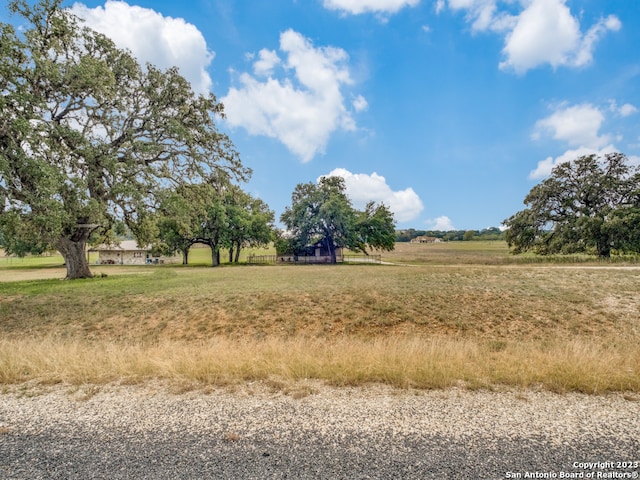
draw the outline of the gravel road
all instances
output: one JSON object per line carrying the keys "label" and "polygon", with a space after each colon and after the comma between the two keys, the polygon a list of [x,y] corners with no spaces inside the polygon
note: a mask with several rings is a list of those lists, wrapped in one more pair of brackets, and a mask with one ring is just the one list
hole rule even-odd
{"label": "gravel road", "polygon": [[349,388],[336,389],[318,386],[284,394],[260,385],[249,385],[229,391],[173,393],[162,385],[153,384],[142,386],[74,387],[56,386],[34,395],[17,387],[0,395],[0,479],[318,479],[444,479],[567,478],[637,478],[640,465],[626,466],[617,462],[640,462],[640,403],[638,397],[617,394],[595,396],[528,391],[476,392],[459,389],[440,391],[399,391],[383,387]]}

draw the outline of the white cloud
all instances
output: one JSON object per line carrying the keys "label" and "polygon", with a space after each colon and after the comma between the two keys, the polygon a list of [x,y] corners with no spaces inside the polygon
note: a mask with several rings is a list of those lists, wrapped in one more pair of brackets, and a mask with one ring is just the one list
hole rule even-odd
{"label": "white cloud", "polygon": [[268,76],[272,75],[275,67],[279,65],[281,61],[279,57],[275,51],[263,49],[259,53],[259,59],[254,63],[253,67],[255,75]]}
{"label": "white cloud", "polygon": [[[605,119],[603,112],[598,108],[590,104],[584,104],[572,106],[567,106],[563,104],[549,116],[537,122],[533,137],[538,140],[544,134],[550,134],[552,138],[563,142],[572,147],[556,158],[550,156],[539,162],[536,168],[528,174],[530,179],[538,179],[548,177],[554,167],[562,163],[574,160],[582,156],[591,154],[604,155],[618,150],[611,142],[611,135],[605,134],[600,134],[600,129]],[[610,101],[610,110],[618,110],[615,101]]]}
{"label": "white cloud", "polygon": [[427,221],[430,230],[439,231],[451,231],[456,230],[452,223],[451,219],[446,216],[441,216],[433,219]]}
{"label": "white cloud", "polygon": [[[280,50],[286,59],[281,62],[276,61],[279,55],[262,49],[253,69],[263,75],[270,74],[264,82],[246,73],[240,74],[238,87],[232,87],[221,100],[224,105],[228,123],[233,127],[244,127],[251,135],[262,135],[278,139],[292,152],[307,163],[317,154],[323,152],[331,134],[338,129],[352,131],[357,128],[351,112],[346,108],[342,88],[352,83],[347,65],[348,55],[343,49],[331,47],[314,47],[310,40],[290,29],[280,35]],[[356,111],[366,106],[366,99],[358,95],[353,106]],[[274,78],[276,65],[282,67],[279,71],[283,78]]]}
{"label": "white cloud", "polygon": [[630,155],[626,157],[629,161],[629,164],[638,167],[640,167],[640,156],[634,155]]}
{"label": "white cloud", "polygon": [[592,54],[595,43],[608,31],[617,31],[621,29],[622,25],[621,21],[613,15],[611,15],[606,18],[601,20],[595,25],[589,29],[582,39],[580,46],[575,56],[574,64],[577,66],[585,65],[591,63],[592,59]]}
{"label": "white cloud", "polygon": [[333,10],[338,10],[344,13],[356,15],[366,13],[374,13],[389,14],[397,12],[403,8],[416,6],[421,0],[323,0],[323,6],[328,9]]}
{"label": "white cloud", "polygon": [[631,104],[628,103],[623,105],[618,109],[618,113],[623,117],[626,117],[634,114],[638,112],[638,108]]}
{"label": "white cloud", "polygon": [[130,5],[123,1],[107,0],[104,7],[90,8],[81,3],[75,3],[71,9],[73,13],[84,20],[87,26],[111,38],[118,47],[129,49],[141,63],[150,63],[160,68],[165,69],[175,66],[179,67],[180,72],[191,84],[196,93],[208,93],[212,85],[211,79],[206,70],[214,57],[214,52],[208,50],[204,36],[195,26],[180,18],[165,17],[151,9]]}
{"label": "white cloud", "polygon": [[534,138],[538,138],[543,132],[550,132],[554,139],[567,142],[571,146],[578,146],[582,145],[587,147],[598,148],[610,141],[610,135],[599,135],[599,131],[605,118],[600,109],[590,104],[583,104],[567,107],[563,106],[547,117],[536,122],[536,130],[534,133]]}
{"label": "white cloud", "polygon": [[509,0],[448,0],[448,5],[451,10],[466,12],[466,19],[474,32],[491,31],[505,34],[505,44],[503,50],[504,59],[500,64],[500,68],[522,74],[528,70],[547,64],[555,68],[560,66],[577,67],[589,64],[593,58],[593,50],[597,42],[609,31],[618,31],[623,25],[614,14],[600,20],[583,34],[577,17],[573,16],[565,0],[520,0],[518,4]]}
{"label": "white cloud", "polygon": [[531,179],[540,179],[548,177],[555,166],[559,165],[559,164],[571,161],[583,156],[594,154],[601,156],[610,153],[617,152],[615,146],[610,144],[600,149],[596,149],[582,146],[578,148],[568,150],[556,158],[550,157],[538,162],[537,168],[530,172],[529,177]]}
{"label": "white cloud", "polygon": [[626,103],[620,106],[617,104],[616,100],[609,100],[609,110],[614,113],[624,118],[632,115],[638,112],[638,108],[630,103]]}
{"label": "white cloud", "polygon": [[569,63],[571,57],[578,50],[581,36],[579,22],[572,16],[568,7],[564,4],[564,0],[535,0],[518,16],[515,28],[507,35],[503,52],[507,59],[500,64],[501,68],[511,68],[520,73],[548,62],[553,67]]}
{"label": "white cloud", "polygon": [[501,68],[512,69],[520,73],[547,63],[553,67],[566,66],[580,67],[589,64],[592,60],[592,52],[597,41],[609,30],[620,30],[621,23],[614,15],[601,20],[583,35],[578,21],[571,13],[564,0],[533,0],[529,6],[519,15],[515,27],[507,36],[503,52],[507,59],[500,64]]}
{"label": "white cloud", "polygon": [[366,99],[361,95],[358,95],[353,99],[352,104],[355,111],[358,112],[366,110],[368,107],[368,103]]}
{"label": "white cloud", "polygon": [[506,12],[502,12],[498,11],[497,0],[449,0],[448,4],[451,9],[455,11],[461,10],[466,12],[466,21],[471,24],[472,31],[477,32],[489,30],[490,31],[501,32],[512,29],[515,25],[516,21],[516,17]]}
{"label": "white cloud", "polygon": [[369,201],[386,204],[394,215],[395,220],[399,222],[406,222],[414,219],[418,217],[424,208],[422,201],[412,188],[407,188],[403,190],[395,191],[387,184],[385,177],[381,176],[374,172],[370,175],[361,173],[355,174],[343,168],[336,168],[325,176],[339,176],[345,179],[347,194],[353,203],[355,208],[363,209]]}

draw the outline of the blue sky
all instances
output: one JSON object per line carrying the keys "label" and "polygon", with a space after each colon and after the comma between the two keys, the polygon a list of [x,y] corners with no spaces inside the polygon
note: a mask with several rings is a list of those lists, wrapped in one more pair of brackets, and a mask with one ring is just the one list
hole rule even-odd
{"label": "blue sky", "polygon": [[225,105],[227,117],[219,126],[231,136],[244,162],[255,173],[244,189],[267,202],[278,217],[290,203],[294,186],[330,174],[344,175],[353,204],[361,208],[368,199],[386,203],[394,212],[398,228],[435,229],[480,229],[497,225],[520,209],[529,189],[548,176],[553,165],[585,154],[621,151],[640,163],[640,6],[636,0],[296,0],[192,0],[184,2],[162,0],[64,2],[90,26],[110,36],[119,45],[130,49],[141,61],[166,67],[177,64],[198,92],[212,91]]}

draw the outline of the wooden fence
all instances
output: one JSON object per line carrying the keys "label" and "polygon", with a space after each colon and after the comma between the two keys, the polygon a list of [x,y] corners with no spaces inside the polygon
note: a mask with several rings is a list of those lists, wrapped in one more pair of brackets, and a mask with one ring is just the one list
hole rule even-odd
{"label": "wooden fence", "polygon": [[249,255],[247,258],[247,264],[275,264],[277,259],[277,255]]}
{"label": "wooden fence", "polygon": [[[305,256],[283,255],[250,255],[247,259],[247,264],[329,264],[332,259],[328,256]],[[336,259],[338,263],[381,263],[381,255],[338,255]]]}
{"label": "wooden fence", "polygon": [[373,263],[378,264],[382,263],[381,255],[377,254],[378,255],[343,255],[344,260],[343,261],[347,263]]}

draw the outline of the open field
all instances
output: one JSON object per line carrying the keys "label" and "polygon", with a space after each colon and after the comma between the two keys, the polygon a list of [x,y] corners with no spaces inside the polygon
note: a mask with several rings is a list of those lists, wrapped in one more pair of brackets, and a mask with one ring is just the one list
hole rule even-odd
{"label": "open field", "polygon": [[[530,254],[516,256],[510,255],[506,243],[501,241],[473,241],[469,242],[448,242],[437,244],[423,244],[397,243],[394,252],[373,252],[382,256],[382,262],[401,265],[438,265],[442,266],[461,265],[551,265],[580,266],[636,266],[640,269],[640,256],[620,256],[605,260],[585,255],[563,255],[537,256]],[[62,257],[58,254],[54,253],[41,256],[21,258],[6,256],[0,248],[0,282],[11,281],[64,278],[66,274]],[[164,268],[168,266],[136,266],[96,265],[97,253],[93,252],[88,255],[93,274],[100,276],[139,273],[150,273],[153,269]],[[211,256],[210,249],[203,245],[195,245],[191,250],[189,256],[189,267],[205,267],[211,265]],[[248,248],[241,251],[240,264],[245,263],[250,255],[275,255],[275,248]],[[221,254],[221,265],[228,265],[228,253],[224,250]],[[173,266],[182,268],[181,264]]]}
{"label": "open field", "polygon": [[154,378],[188,386],[223,385],[258,380],[286,389],[295,383],[318,380],[334,385],[359,385],[372,382],[402,387],[433,388],[462,385],[472,388],[503,386],[598,393],[609,391],[640,392],[640,270],[635,266],[596,268],[588,264],[512,264],[503,243],[469,242],[443,245],[399,245],[398,251],[383,255],[383,260],[414,265],[388,265],[188,267],[94,267],[94,273],[107,273],[107,277],[71,282],[58,280],[65,275],[61,266],[0,265],[0,384],[140,382]]}
{"label": "open field", "polygon": [[635,255],[613,256],[609,259],[599,259],[593,256],[576,254],[577,255],[556,255],[540,256],[528,253],[520,255],[511,255],[505,241],[469,241],[465,242],[447,242],[431,244],[423,244],[397,243],[394,252],[382,252],[383,260],[391,262],[412,264],[447,265],[457,264],[464,265],[474,264],[483,265],[565,265],[569,264],[592,265],[618,265],[622,264],[631,265],[640,264],[640,257]]}

